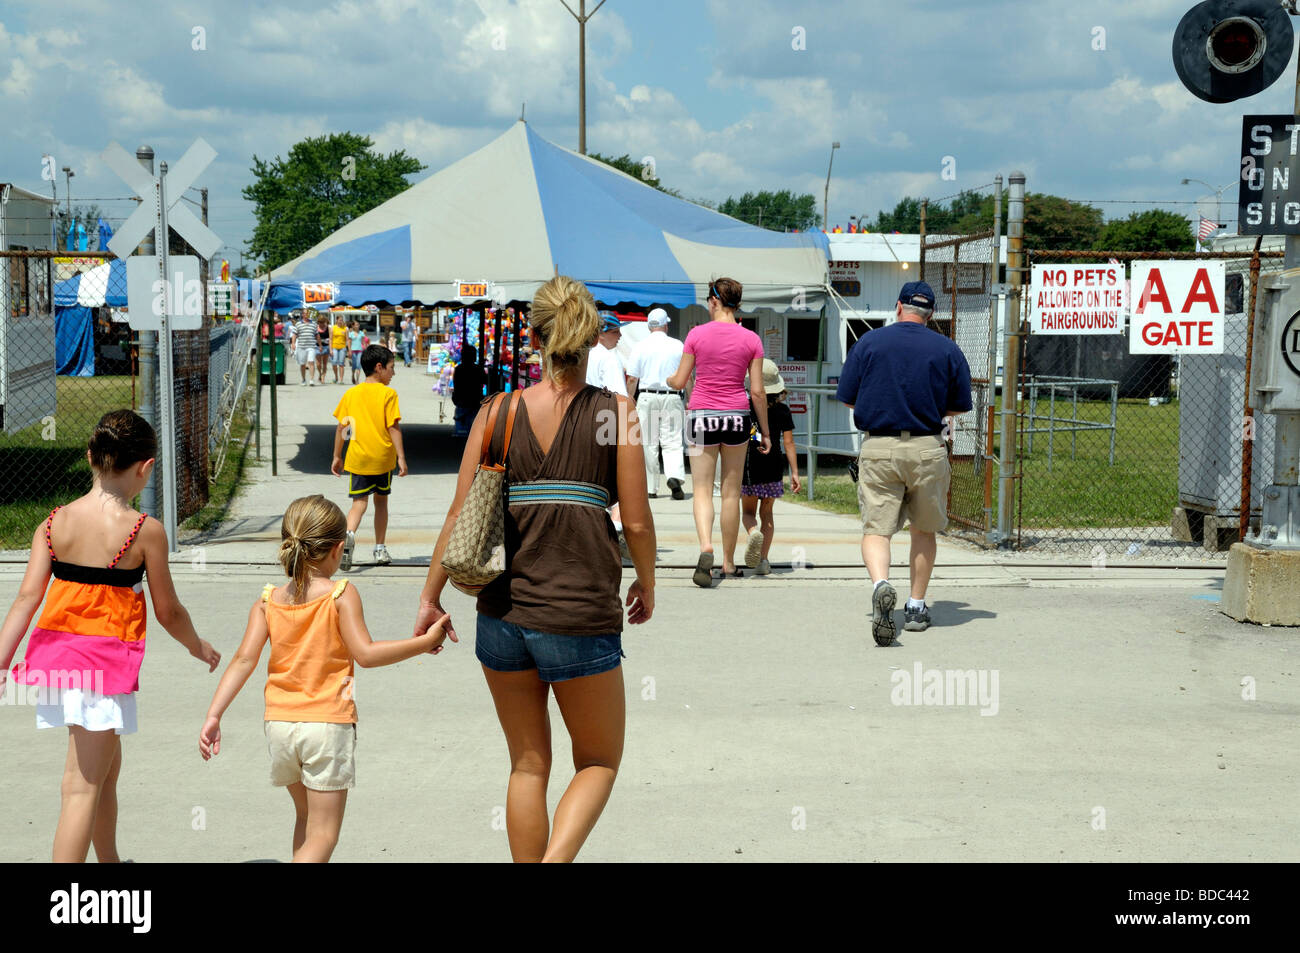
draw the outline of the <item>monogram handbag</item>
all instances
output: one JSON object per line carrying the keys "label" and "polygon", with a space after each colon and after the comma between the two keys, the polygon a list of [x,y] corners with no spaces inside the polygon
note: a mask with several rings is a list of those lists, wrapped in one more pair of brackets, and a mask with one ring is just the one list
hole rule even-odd
{"label": "monogram handbag", "polygon": [[[474,596],[506,570],[504,510],[506,483],[506,465],[516,411],[521,392],[517,391],[512,395],[500,394],[491,406],[485,427],[479,464],[447,545],[441,564],[453,585],[462,592]],[[501,405],[509,399],[501,460],[491,463],[491,443]]]}

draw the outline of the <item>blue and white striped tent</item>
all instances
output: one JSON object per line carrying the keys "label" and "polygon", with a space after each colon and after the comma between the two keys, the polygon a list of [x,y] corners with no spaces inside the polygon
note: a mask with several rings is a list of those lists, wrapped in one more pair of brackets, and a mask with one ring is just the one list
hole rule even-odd
{"label": "blue and white striped tent", "polygon": [[56,283],[54,294],[56,307],[127,307],[127,295],[126,266],[123,259],[111,259],[103,264]]}
{"label": "blue and white striped tent", "polygon": [[502,136],[344,226],[298,258],[273,271],[269,307],[279,311],[303,305],[302,283],[335,283],[336,302],[357,306],[372,302],[438,304],[456,301],[456,281],[490,281],[498,301],[530,301],[538,287],[558,273],[582,280],[602,304],[666,305],[679,308],[704,303],[711,278],[733,277],[744,284],[743,308],[819,309],[826,294],[829,242],[823,232],[781,233],[759,228],[659,191],[600,162],[554,145],[520,121]]}
{"label": "blue and white striped tent", "polygon": [[55,318],[55,357],[56,373],[60,375],[89,377],[95,375],[95,352],[92,307],[127,307],[126,263],[120,259],[112,259],[96,267],[56,283],[54,290]]}

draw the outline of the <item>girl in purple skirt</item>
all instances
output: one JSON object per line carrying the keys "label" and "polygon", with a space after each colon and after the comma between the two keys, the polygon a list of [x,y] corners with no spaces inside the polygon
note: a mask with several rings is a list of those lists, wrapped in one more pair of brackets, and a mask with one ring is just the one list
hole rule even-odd
{"label": "girl in purple skirt", "polygon": [[[767,397],[767,413],[774,452],[766,454],[758,452],[758,445],[751,439],[742,488],[742,523],[748,535],[745,563],[759,575],[770,574],[769,554],[774,530],[773,512],[775,499],[784,495],[784,470],[787,460],[790,468],[792,492],[799,493],[801,488],[793,437],[793,423],[791,411],[784,403],[785,383],[775,362],[765,358],[762,367],[763,384]],[[780,445],[784,454],[774,451]]]}

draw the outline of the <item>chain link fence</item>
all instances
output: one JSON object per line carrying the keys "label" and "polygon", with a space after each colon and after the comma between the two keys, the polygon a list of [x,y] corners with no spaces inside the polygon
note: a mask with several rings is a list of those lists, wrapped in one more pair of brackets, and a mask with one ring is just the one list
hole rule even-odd
{"label": "chain link fence", "polygon": [[[34,528],[55,507],[88,491],[92,476],[85,458],[86,442],[96,422],[108,410],[125,407],[139,410],[143,402],[140,379],[140,336],[125,320],[126,287],[124,263],[107,253],[0,252],[0,449],[0,549],[26,549]],[[232,416],[245,384],[252,326],[215,325],[206,315],[202,329],[173,333],[178,519],[185,520],[207,504],[212,459],[223,459]],[[167,464],[161,446],[155,484],[161,494],[161,468]],[[154,407],[158,407],[158,379],[155,374]]]}
{"label": "chain link fence", "polygon": [[[1152,355],[1130,353],[1128,335],[1029,334],[1023,338],[1019,397],[1015,548],[1027,553],[1062,555],[1104,565],[1107,560],[1222,558],[1251,517],[1272,464],[1259,453],[1271,453],[1273,418],[1249,415],[1245,369],[1254,299],[1251,258],[1238,253],[1176,254],[1165,252],[1032,252],[1026,265],[1054,262],[1101,263],[1146,260],[1221,258],[1227,267],[1224,354]],[[1259,274],[1281,270],[1281,253],[1262,253],[1257,260]],[[1032,289],[1026,288],[1023,317],[1027,323],[1032,305]]]}
{"label": "chain link fence", "polygon": [[993,230],[921,243],[921,276],[935,292],[935,309],[929,325],[958,344],[970,367],[973,410],[952,419],[950,432],[952,475],[948,508],[951,532],[967,535],[979,542],[986,542],[992,519],[993,468],[991,454],[991,411],[996,367],[996,318],[993,291],[998,271],[997,235]]}

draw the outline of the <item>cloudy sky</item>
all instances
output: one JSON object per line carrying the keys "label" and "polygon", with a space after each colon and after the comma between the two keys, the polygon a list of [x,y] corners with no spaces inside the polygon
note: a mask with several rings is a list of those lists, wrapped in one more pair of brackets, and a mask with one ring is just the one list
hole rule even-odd
{"label": "cloudy sky", "polygon": [[[1291,84],[1284,79],[1254,98],[1225,106],[1203,103],[1184,91],[1171,66],[1171,37],[1190,0],[1101,0],[1061,3],[1032,0],[796,0],[607,0],[588,25],[588,150],[652,158],[664,184],[715,202],[748,190],[788,188],[822,197],[831,142],[838,141],[830,193],[831,222],[893,206],[903,194],[939,198],[1022,169],[1031,190],[1099,201],[1109,218],[1156,204],[1190,215],[1205,187],[1179,185],[1183,177],[1235,184],[1242,113],[1290,112]],[[73,169],[72,202],[121,198],[129,191],[96,157],[113,140],[131,150],[145,142],[172,162],[200,135],[220,153],[200,183],[211,189],[211,223],[234,261],[252,229],[251,207],[240,195],[254,154],[267,159],[307,136],[347,130],[371,136],[382,151],[404,148],[435,171],[501,135],[519,115],[522,101],[534,130],[559,145],[577,149],[577,25],[559,0],[277,0],[273,3],[73,0],[0,0],[0,179],[48,194],[40,169],[44,152]],[[126,201],[98,201],[118,221],[133,207]],[[1235,221],[1235,186],[1225,191],[1224,221]],[[942,178],[945,157],[952,157],[955,180]]]}

